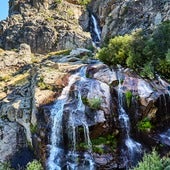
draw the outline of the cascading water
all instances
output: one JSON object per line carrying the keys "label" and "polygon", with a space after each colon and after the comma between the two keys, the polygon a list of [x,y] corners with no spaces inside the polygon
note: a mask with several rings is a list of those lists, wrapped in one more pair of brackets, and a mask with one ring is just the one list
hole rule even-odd
{"label": "cascading water", "polygon": [[[127,160],[128,164],[127,167],[130,166],[134,166],[139,160],[141,156],[142,148],[141,144],[133,140],[130,136],[130,122],[129,117],[124,108],[123,107],[123,98],[122,85],[122,81],[121,70],[119,70],[118,73],[118,78],[119,82],[118,89],[118,108],[119,118],[120,126],[122,130],[123,136],[124,134],[124,139],[125,143],[123,144],[125,145],[127,149],[127,153],[125,163]],[[122,152],[124,152],[123,149]]]}
{"label": "cascading water", "polygon": [[[82,101],[81,96],[80,89],[81,85],[86,79],[85,75],[86,69],[85,67],[82,67],[79,72],[71,76],[70,76],[68,85],[64,88],[60,96],[54,105],[51,110],[51,117],[52,123],[51,138],[50,155],[47,164],[47,168],[50,170],[60,170],[64,169],[73,170],[82,170],[80,169],[87,170],[94,170],[95,166],[91,155],[92,148],[90,139],[89,134],[89,130],[85,115],[84,116],[85,107]],[[64,132],[63,125],[63,120],[64,108],[67,103],[69,98],[69,94],[70,90],[73,85],[75,85],[75,90],[77,93],[77,102],[76,109],[70,112],[69,115],[67,127],[68,133],[68,139],[71,140],[66,142],[70,142],[72,147],[68,150],[70,151],[65,151],[64,146],[64,141],[63,136]],[[77,126],[81,126],[79,125],[83,126],[84,132],[84,138],[86,143],[88,147],[88,152],[83,154],[82,160],[79,160],[80,155],[79,154],[76,150],[77,141],[76,140],[76,130]],[[80,114],[82,115],[77,118],[76,114]],[[78,80],[77,87],[75,84]]]}
{"label": "cascading water", "polygon": [[91,15],[91,29],[90,30],[92,38],[94,45],[94,46],[99,47],[100,42],[101,38],[101,29],[94,15]]}

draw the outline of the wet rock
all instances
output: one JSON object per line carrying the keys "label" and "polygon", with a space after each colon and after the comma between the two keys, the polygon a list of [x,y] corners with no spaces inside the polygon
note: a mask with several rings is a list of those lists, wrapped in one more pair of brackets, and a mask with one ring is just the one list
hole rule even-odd
{"label": "wet rock", "polygon": [[116,84],[116,82],[118,82],[116,74],[116,72],[112,71],[107,65],[103,64],[96,64],[98,65],[95,65],[88,67],[87,75],[88,73],[89,77],[91,77],[105,83],[109,85],[110,84]]}

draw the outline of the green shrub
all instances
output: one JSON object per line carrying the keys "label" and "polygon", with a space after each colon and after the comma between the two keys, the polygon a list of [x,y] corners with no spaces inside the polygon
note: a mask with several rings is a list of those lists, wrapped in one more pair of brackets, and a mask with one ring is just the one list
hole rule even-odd
{"label": "green shrub", "polygon": [[117,147],[117,140],[114,135],[108,135],[106,136],[101,136],[97,138],[91,140],[92,144],[93,152],[94,152],[101,154],[109,152],[103,148],[107,147],[106,146],[110,148],[110,152],[111,151],[113,152]]}
{"label": "green shrub", "polygon": [[34,134],[38,131],[38,127],[36,123],[34,126],[31,122],[30,127],[31,133]]}
{"label": "green shrub", "polygon": [[150,118],[145,117],[147,118],[145,118],[139,122],[138,122],[137,126],[139,130],[144,131],[150,131],[153,126],[152,125],[149,119]]}
{"label": "green shrub", "polygon": [[145,63],[143,69],[142,67],[142,72],[141,70],[140,74],[142,77],[146,77],[152,79],[154,78],[154,69],[152,63],[153,62],[147,62],[149,63]]}
{"label": "green shrub", "polygon": [[167,59],[163,59],[159,61],[159,63],[156,68],[158,72],[159,73],[163,75],[167,78],[170,78],[170,61],[165,60]]}
{"label": "green shrub", "polygon": [[43,170],[43,168],[40,162],[36,160],[33,161],[28,163],[26,167],[26,170]]}
{"label": "green shrub", "polygon": [[98,110],[100,109],[101,103],[102,102],[101,98],[90,98],[92,99],[88,99],[87,104],[88,102],[88,105],[91,109]]}
{"label": "green shrub", "polygon": [[55,5],[56,4],[59,4],[63,1],[61,0],[54,0]]}
{"label": "green shrub", "polygon": [[140,162],[139,163],[133,170],[169,170],[170,166],[170,159],[166,157],[165,157],[161,159],[158,153],[154,150],[149,154],[144,154],[143,160]]}
{"label": "green shrub", "polygon": [[131,68],[139,73],[144,77],[150,78],[153,79],[154,77],[154,73],[157,72],[162,75],[169,79],[170,79],[170,44],[170,21],[168,21],[161,24],[150,34],[146,35],[144,31],[140,30],[135,31],[131,34],[127,34],[123,36],[117,36],[111,39],[110,40],[107,46],[103,47],[96,55],[96,57],[105,63],[109,65],[111,65],[115,66],[119,64],[120,65]]}
{"label": "green shrub", "polygon": [[42,76],[40,76],[39,81],[38,79],[37,86],[42,90],[53,90],[53,86],[48,84],[44,82],[44,77]]}
{"label": "green shrub", "polygon": [[1,163],[0,161],[0,170],[15,170],[13,169],[12,169],[10,163],[8,162]]}
{"label": "green shrub", "polygon": [[78,0],[78,4],[82,5],[86,5],[92,1],[90,0]]}
{"label": "green shrub", "polygon": [[130,107],[131,102],[132,100],[132,96],[133,96],[131,91],[126,91],[125,95],[126,99],[127,106]]}
{"label": "green shrub", "polygon": [[149,154],[145,154],[142,161],[140,162],[139,163],[137,167],[132,170],[163,170],[162,160],[161,159],[157,152],[154,150],[155,151],[151,151],[153,152]]}
{"label": "green shrub", "polygon": [[124,36],[118,36],[110,40],[108,46],[103,48],[97,53],[96,57],[103,61],[104,62],[109,65],[115,65],[119,64],[124,65],[126,64],[126,59],[128,58],[129,54],[130,46],[132,42],[133,38],[131,35],[126,35]]}

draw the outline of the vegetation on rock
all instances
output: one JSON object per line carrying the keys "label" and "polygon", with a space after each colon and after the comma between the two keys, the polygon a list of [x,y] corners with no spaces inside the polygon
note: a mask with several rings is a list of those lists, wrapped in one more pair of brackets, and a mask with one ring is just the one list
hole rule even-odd
{"label": "vegetation on rock", "polygon": [[130,107],[131,102],[132,98],[132,92],[130,91],[126,91],[125,95],[126,99],[127,106]]}
{"label": "vegetation on rock", "polygon": [[43,168],[40,162],[36,160],[33,161],[27,164],[26,170],[43,170]]}
{"label": "vegetation on rock", "polygon": [[134,170],[168,170],[170,167],[170,159],[168,158],[162,158],[162,160],[158,153],[154,150],[153,149],[152,153],[148,154],[145,154],[142,161],[140,162],[139,162],[138,166],[133,169]]}
{"label": "vegetation on rock", "polygon": [[92,147],[94,152],[101,154],[105,153],[112,152],[116,149],[117,145],[117,140],[114,135],[109,135],[105,136],[101,136],[97,138],[93,139],[92,140]]}
{"label": "vegetation on rock", "polygon": [[131,68],[141,74],[141,76],[150,78],[150,79],[154,78],[154,73],[158,73],[169,79],[170,79],[170,44],[170,22],[169,21],[165,22],[164,22],[154,29],[152,33],[146,35],[144,31],[140,30],[136,31],[131,34],[127,34],[123,36],[117,36],[111,39],[106,47],[104,47],[98,52],[96,56],[101,60],[107,64],[116,66],[118,64],[122,65],[122,66]]}
{"label": "vegetation on rock", "polygon": [[153,126],[152,125],[149,118],[145,117],[147,118],[145,118],[138,122],[137,126],[138,128],[138,130],[145,131],[150,131]]}
{"label": "vegetation on rock", "polygon": [[15,170],[11,168],[11,166],[9,162],[3,162],[5,163],[0,163],[0,170]]}
{"label": "vegetation on rock", "polygon": [[89,98],[91,99],[86,98],[82,98],[82,100],[84,104],[89,106],[91,109],[95,110],[99,110],[102,102],[101,98],[95,98],[97,97],[93,98]]}
{"label": "vegetation on rock", "polygon": [[86,5],[92,1],[90,0],[78,0],[78,3],[81,5]]}

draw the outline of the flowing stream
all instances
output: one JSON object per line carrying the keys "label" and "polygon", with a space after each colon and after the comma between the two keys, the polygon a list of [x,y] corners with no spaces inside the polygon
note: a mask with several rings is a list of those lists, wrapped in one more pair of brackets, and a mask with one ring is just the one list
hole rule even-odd
{"label": "flowing stream", "polygon": [[[85,111],[85,107],[82,101],[81,96],[80,90],[81,84],[85,82],[86,80],[85,74],[86,72],[86,67],[82,67],[77,73],[71,76],[70,76],[68,85],[64,88],[61,94],[58,98],[56,102],[53,106],[51,110],[51,118],[52,122],[51,137],[50,154],[48,159],[47,166],[49,170],[60,170],[64,169],[71,170],[94,170],[95,166],[91,155],[92,147],[89,135],[89,130],[88,126],[84,112]],[[65,141],[69,144],[70,143],[71,145],[68,150],[65,149],[64,144],[64,136],[63,119],[65,106],[67,103],[69,99],[69,95],[70,91],[73,86],[74,86],[74,90],[76,91],[77,95],[76,109],[71,111],[69,114],[68,122],[66,126],[67,126],[68,134],[68,140],[70,141]],[[83,155],[76,151],[77,142],[76,131],[77,126],[81,126],[80,125],[83,127],[84,131],[84,140],[87,146],[87,152],[83,153]],[[81,116],[77,117],[77,114],[81,114]]]}
{"label": "flowing stream", "polygon": [[123,107],[123,100],[122,83],[122,79],[121,70],[119,70],[118,73],[118,78],[119,82],[118,89],[118,108],[119,118],[120,126],[123,132],[124,138],[125,143],[124,143],[127,149],[127,153],[128,153],[126,160],[128,162],[128,166],[132,166],[136,164],[139,160],[141,156],[142,151],[142,147],[140,143],[137,142],[130,137],[130,122],[129,117],[124,108]]}

